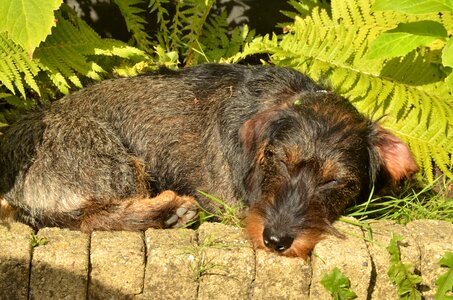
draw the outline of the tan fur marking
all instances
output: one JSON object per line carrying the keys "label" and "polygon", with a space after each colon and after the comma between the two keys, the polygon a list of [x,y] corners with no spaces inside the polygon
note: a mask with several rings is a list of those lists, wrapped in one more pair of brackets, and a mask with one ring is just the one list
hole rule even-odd
{"label": "tan fur marking", "polygon": [[267,250],[269,249],[264,245],[263,238],[264,225],[262,217],[256,212],[251,209],[250,210],[245,221],[246,224],[245,231],[252,244],[255,248]]}
{"label": "tan fur marking", "polygon": [[137,190],[138,196],[144,197],[148,197],[149,195],[146,182],[147,182],[148,176],[146,173],[145,168],[145,163],[140,159],[132,156],[131,161],[132,166],[134,169],[136,174],[137,182]]}
{"label": "tan fur marking", "polygon": [[307,229],[300,235],[294,240],[292,246],[287,250],[282,253],[283,256],[292,257],[300,257],[306,260],[309,258],[312,251],[314,247],[318,242],[324,238],[324,234],[320,231]]}
{"label": "tan fur marking", "polygon": [[16,215],[17,209],[13,208],[6,200],[0,197],[0,220],[14,220]]}

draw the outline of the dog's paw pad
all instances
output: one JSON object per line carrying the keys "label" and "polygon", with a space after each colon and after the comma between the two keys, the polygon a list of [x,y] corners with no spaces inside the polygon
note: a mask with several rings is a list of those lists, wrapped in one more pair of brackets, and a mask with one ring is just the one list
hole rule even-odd
{"label": "dog's paw pad", "polygon": [[198,205],[195,199],[188,197],[180,197],[181,204],[165,222],[165,227],[179,228],[184,226],[194,220],[198,214]]}

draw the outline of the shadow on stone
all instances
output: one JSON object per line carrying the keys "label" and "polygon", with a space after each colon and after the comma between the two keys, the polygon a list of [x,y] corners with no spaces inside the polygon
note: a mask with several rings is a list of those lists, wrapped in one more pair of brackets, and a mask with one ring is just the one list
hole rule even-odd
{"label": "shadow on stone", "polygon": [[[72,299],[86,299],[88,283],[87,277],[81,276],[68,271],[56,268],[47,264],[41,264],[40,268],[45,269],[47,276],[40,278],[36,278],[34,285],[29,285],[29,280],[28,269],[25,275],[21,266],[27,265],[28,261],[10,259],[7,264],[3,264],[3,260],[0,260],[2,271],[8,272],[0,272],[0,279],[1,285],[0,300],[15,299],[20,300],[27,299],[29,294],[29,299],[61,299],[65,298]],[[90,297],[90,299],[105,299],[104,295],[110,295],[110,299],[131,299],[120,291],[101,285],[97,284],[97,290],[95,296]],[[79,289],[79,285],[72,285],[71,282],[84,282],[83,289]],[[52,280],[52,286],[57,288],[51,291],[48,284]],[[64,284],[62,281],[64,278]]]}

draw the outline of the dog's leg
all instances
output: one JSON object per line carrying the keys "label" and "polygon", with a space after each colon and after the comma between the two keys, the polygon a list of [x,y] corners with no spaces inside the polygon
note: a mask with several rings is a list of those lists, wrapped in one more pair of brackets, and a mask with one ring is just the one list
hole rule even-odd
{"label": "dog's leg", "polygon": [[85,232],[90,232],[94,230],[144,230],[148,228],[162,228],[181,227],[193,220],[197,216],[198,208],[198,203],[194,198],[187,196],[178,196],[174,191],[167,190],[152,198],[133,198],[122,200],[115,200],[100,204],[94,201],[90,201],[88,206],[83,209],[83,214],[80,225],[80,229]]}

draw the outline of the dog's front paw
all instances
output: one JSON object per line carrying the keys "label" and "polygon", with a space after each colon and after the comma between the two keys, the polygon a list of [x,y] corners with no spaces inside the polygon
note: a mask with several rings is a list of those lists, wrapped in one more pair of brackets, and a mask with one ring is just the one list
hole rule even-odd
{"label": "dog's front paw", "polygon": [[[174,198],[173,202],[176,202],[177,204],[172,212],[168,217],[165,222],[165,227],[170,228],[178,228],[183,227],[192,222],[198,216],[199,206],[197,202],[193,197],[187,196],[179,196],[174,193]],[[167,191],[163,193],[170,192]]]}

